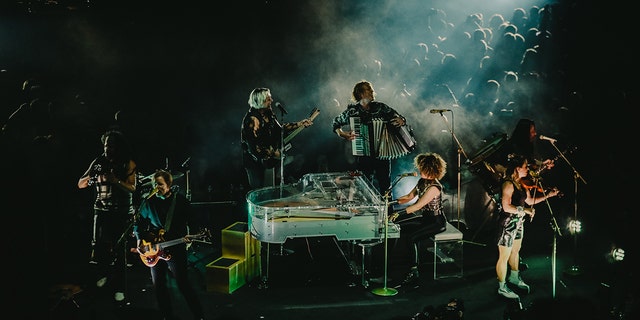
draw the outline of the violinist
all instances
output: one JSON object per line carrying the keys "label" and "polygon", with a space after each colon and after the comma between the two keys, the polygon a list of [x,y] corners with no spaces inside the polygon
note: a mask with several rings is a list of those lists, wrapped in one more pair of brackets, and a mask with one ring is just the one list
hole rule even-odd
{"label": "violinist", "polygon": [[537,134],[535,121],[529,119],[521,118],[505,143],[487,161],[494,164],[495,171],[501,173],[503,177],[507,175],[506,170],[507,163],[510,157],[516,154],[524,156],[528,161],[530,170],[532,171],[531,178],[538,177],[544,172],[554,167],[555,161],[551,159],[539,160],[536,148],[536,140]]}
{"label": "violinist", "polygon": [[[519,254],[522,244],[524,232],[524,217],[528,215],[531,219],[536,214],[533,205],[560,194],[559,189],[552,189],[547,192],[539,192],[531,191],[523,185],[523,178],[527,177],[530,172],[527,158],[521,155],[513,155],[507,163],[506,174],[501,186],[501,210],[499,220],[499,234],[497,243],[499,255],[496,265],[496,273],[499,286],[498,294],[510,299],[518,299],[519,295],[510,289],[507,283],[529,294],[530,288],[521,278],[519,272]],[[510,268],[509,277],[507,277],[508,265]]]}

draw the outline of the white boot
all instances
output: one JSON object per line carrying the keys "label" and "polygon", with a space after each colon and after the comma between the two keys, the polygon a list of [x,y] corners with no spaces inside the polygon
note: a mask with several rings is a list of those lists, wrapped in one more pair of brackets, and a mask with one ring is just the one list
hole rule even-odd
{"label": "white boot", "polygon": [[530,286],[523,281],[519,275],[519,271],[517,270],[511,270],[511,272],[508,278],[508,282],[514,285],[520,289],[525,290],[528,294],[530,291]]}

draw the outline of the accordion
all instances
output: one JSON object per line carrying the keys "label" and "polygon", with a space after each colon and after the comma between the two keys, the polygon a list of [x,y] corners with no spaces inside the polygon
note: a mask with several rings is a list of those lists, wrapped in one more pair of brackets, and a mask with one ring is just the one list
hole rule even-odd
{"label": "accordion", "polygon": [[412,129],[408,126],[397,127],[381,119],[375,118],[369,123],[362,123],[360,117],[351,117],[350,120],[351,129],[356,133],[356,137],[352,142],[352,154],[358,156],[372,156],[384,160],[394,159],[409,154],[415,149],[416,143]]}

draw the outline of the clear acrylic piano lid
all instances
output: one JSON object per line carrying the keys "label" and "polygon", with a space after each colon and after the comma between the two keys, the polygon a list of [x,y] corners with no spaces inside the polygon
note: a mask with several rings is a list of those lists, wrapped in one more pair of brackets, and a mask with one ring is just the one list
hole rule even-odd
{"label": "clear acrylic piano lid", "polygon": [[[248,221],[252,236],[261,241],[272,243],[284,243],[287,238],[321,236],[335,236],[340,240],[361,240],[378,239],[384,236],[385,202],[379,192],[362,175],[346,172],[336,173],[313,173],[304,175],[299,181],[282,186],[262,188],[251,191],[247,194]],[[389,233],[397,232],[399,237],[399,229],[395,224],[392,232],[390,223]]]}

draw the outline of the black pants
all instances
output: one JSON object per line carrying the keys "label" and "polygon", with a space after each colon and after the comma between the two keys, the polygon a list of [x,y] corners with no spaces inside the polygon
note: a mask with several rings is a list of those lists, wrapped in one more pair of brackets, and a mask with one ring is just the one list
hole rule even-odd
{"label": "black pants", "polygon": [[365,156],[356,156],[357,165],[357,169],[363,173],[372,183],[376,187],[380,193],[384,195],[384,194],[390,186],[390,167],[391,163],[390,160],[381,160],[373,157]]}
{"label": "black pants", "polygon": [[158,305],[162,315],[168,319],[173,318],[173,309],[170,298],[171,296],[167,283],[168,279],[168,271],[171,272],[179,290],[187,303],[195,319],[203,318],[203,309],[196,292],[189,280],[188,275],[187,254],[186,249],[178,248],[174,248],[170,253],[172,257],[168,260],[159,260],[157,264],[151,268],[151,275]]}
{"label": "black pants", "polygon": [[446,219],[444,215],[438,215],[436,216],[428,216],[417,219],[410,220],[405,223],[401,222],[399,223],[401,228],[401,236],[411,255],[410,263],[414,266],[418,266],[419,258],[418,246],[420,241],[426,240],[432,237],[436,234],[440,233],[446,230]]}

